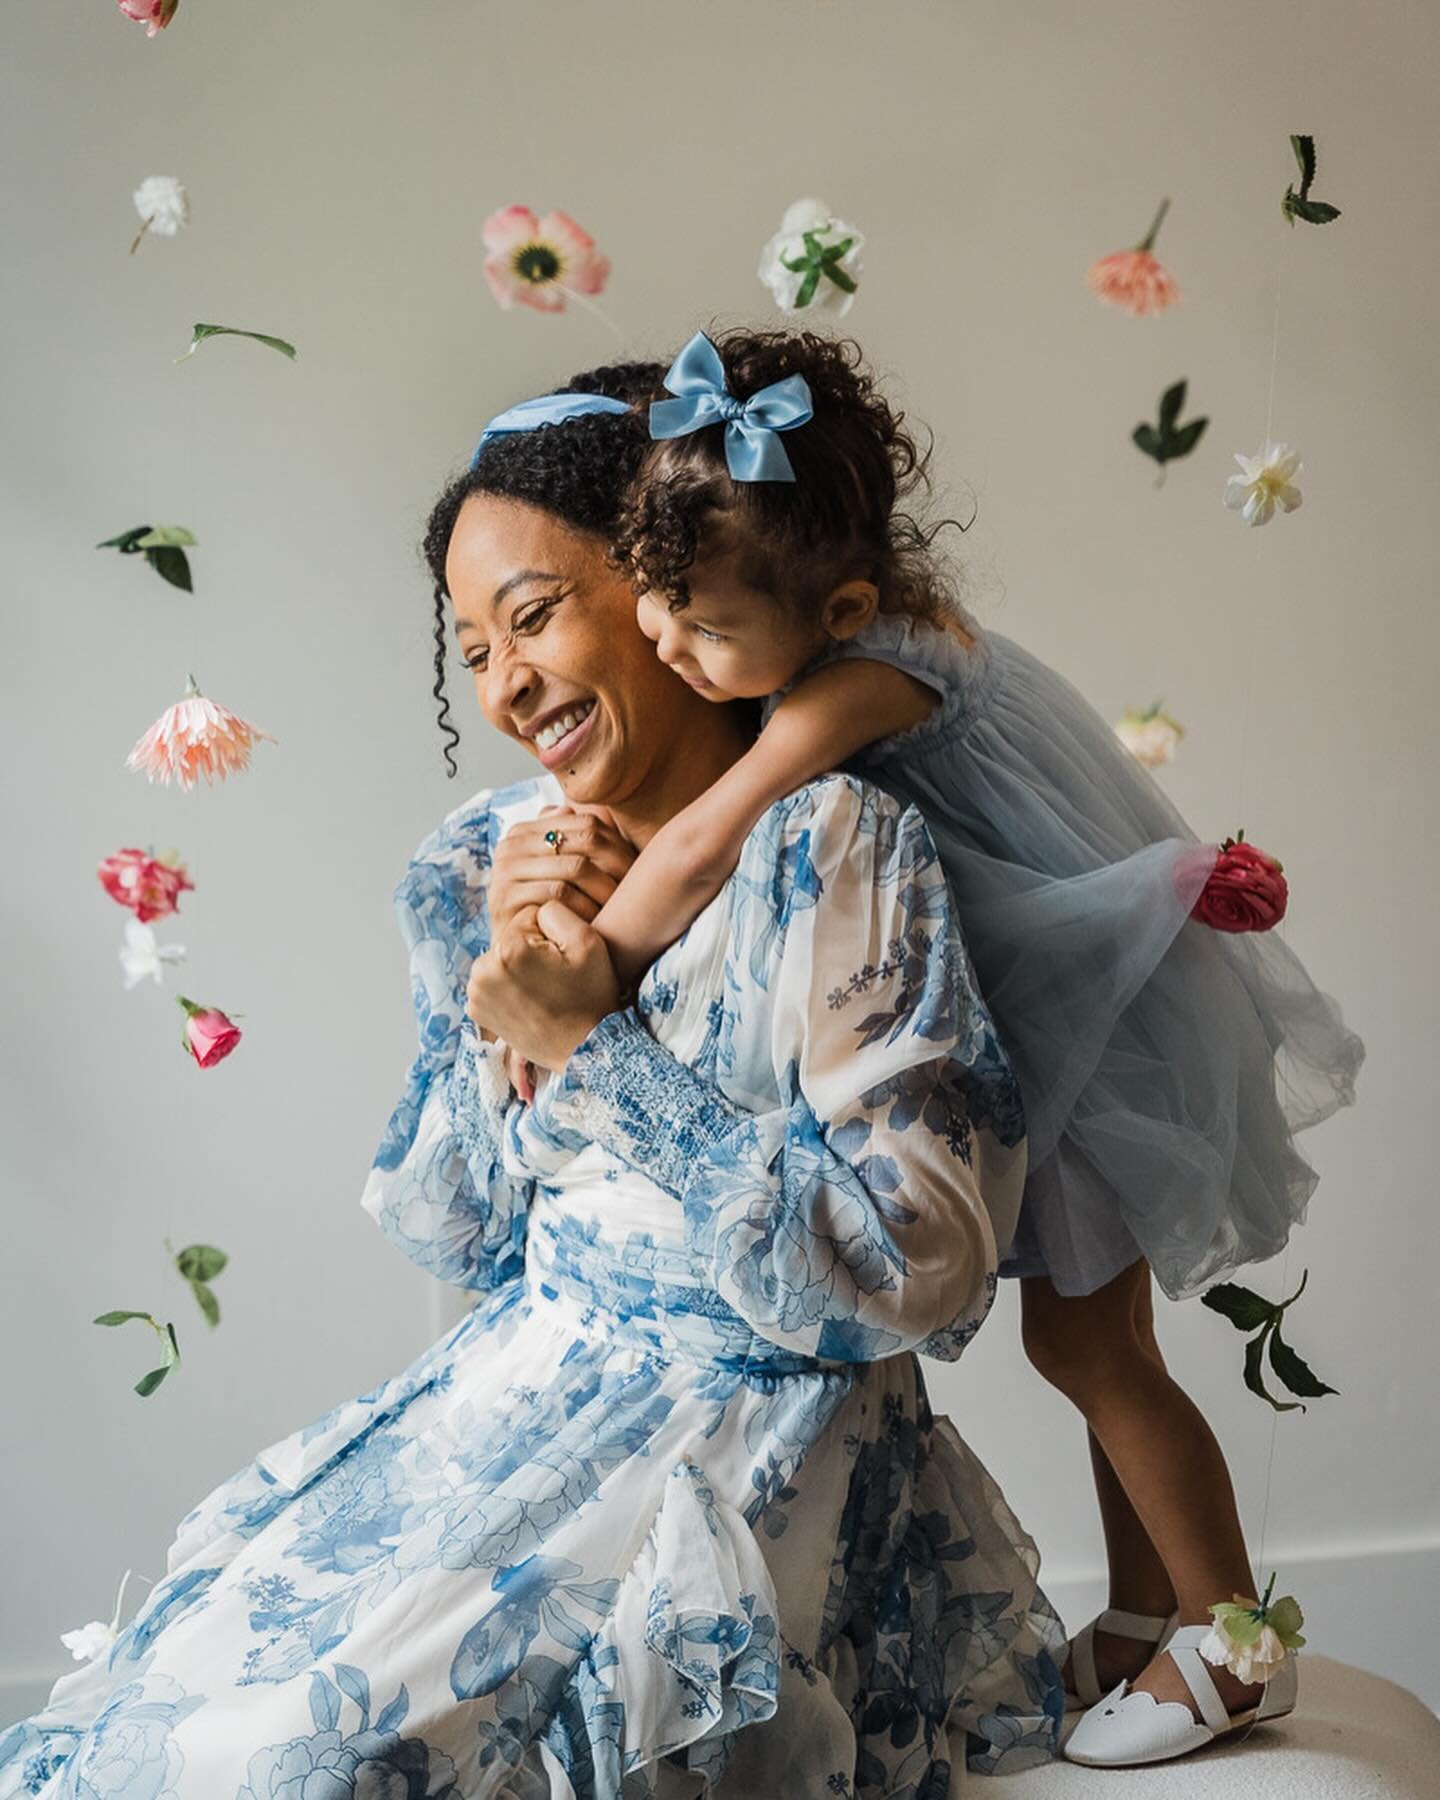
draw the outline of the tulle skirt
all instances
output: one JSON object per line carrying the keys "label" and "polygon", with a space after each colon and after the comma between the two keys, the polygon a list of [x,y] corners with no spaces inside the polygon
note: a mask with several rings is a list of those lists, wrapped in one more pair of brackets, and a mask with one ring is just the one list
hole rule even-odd
{"label": "tulle skirt", "polygon": [[864,773],[923,812],[946,870],[969,951],[1020,1083],[1027,1118],[1030,1170],[1018,1226],[1001,1273],[1048,1276],[1062,1295],[1090,1294],[1143,1255],[1172,1299],[1191,1295],[1242,1265],[1275,1255],[1304,1213],[1318,1178],[1293,1136],[1351,1101],[1365,1047],[1278,934],[1221,934],[1189,918],[1218,852],[1199,841],[1155,780],[1072,685],[1010,639],[977,628],[977,649],[963,656],[964,703],[943,722],[894,737],[863,758]]}

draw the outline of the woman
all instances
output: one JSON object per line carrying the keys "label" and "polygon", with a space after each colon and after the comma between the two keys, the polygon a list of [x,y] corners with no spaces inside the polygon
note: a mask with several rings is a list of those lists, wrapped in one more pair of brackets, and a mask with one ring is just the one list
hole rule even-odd
{"label": "woman", "polygon": [[[488,721],[536,755],[542,775],[458,806],[421,844],[395,897],[409,952],[421,1047],[362,1199],[388,1236],[426,1270],[476,1292],[475,1309],[402,1374],[265,1449],[182,1520],[162,1581],[108,1654],[57,1682],[46,1709],[0,1738],[0,1795],[250,1800],[841,1794],[941,1800],[968,1768],[989,1773],[1050,1755],[1064,1698],[1053,1656],[1064,1634],[1035,1582],[1036,1554],[984,1469],[928,1407],[914,1351],[957,1357],[992,1303],[998,1226],[1008,1233],[1024,1171],[1024,1143],[1013,1080],[972,982],[933,848],[918,815],[845,774],[814,782],[766,813],[725,890],[625,1003],[589,917],[645,839],[745,748],[746,720],[705,702],[657,661],[606,555],[606,529],[637,431],[620,408],[494,437],[435,508],[426,550]],[[500,1038],[547,1072],[528,1106],[509,1087]],[[630,373],[583,383],[627,394]]]}

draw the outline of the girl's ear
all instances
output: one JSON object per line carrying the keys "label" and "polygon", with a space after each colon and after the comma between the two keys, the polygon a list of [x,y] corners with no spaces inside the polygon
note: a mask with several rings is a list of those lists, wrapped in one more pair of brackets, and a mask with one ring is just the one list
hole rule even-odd
{"label": "girl's ear", "polygon": [[821,605],[820,622],[825,632],[834,639],[845,640],[852,638],[873,619],[878,609],[879,597],[877,588],[873,583],[855,580],[847,582],[833,590]]}

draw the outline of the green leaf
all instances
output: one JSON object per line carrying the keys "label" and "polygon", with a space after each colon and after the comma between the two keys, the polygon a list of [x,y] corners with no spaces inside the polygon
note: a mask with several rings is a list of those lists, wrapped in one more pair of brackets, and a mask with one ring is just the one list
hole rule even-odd
{"label": "green leaf", "polygon": [[858,289],[857,284],[848,272],[836,266],[826,263],[823,268],[824,275],[843,291],[854,294]]}
{"label": "green leaf", "polygon": [[1247,1332],[1258,1329],[1276,1316],[1276,1308],[1272,1303],[1245,1287],[1223,1282],[1211,1288],[1201,1296],[1201,1304],[1229,1319],[1237,1329]]}
{"label": "green leaf", "polygon": [[92,1322],[99,1325],[114,1326],[132,1319],[145,1319],[153,1325],[156,1323],[148,1312],[132,1310],[115,1310],[98,1315]]}
{"label": "green leaf", "polygon": [[1275,1601],[1268,1610],[1268,1621],[1288,1647],[1293,1646],[1304,1620],[1301,1610],[1294,1598],[1287,1595]]}
{"label": "green leaf", "polygon": [[140,547],[145,548],[164,546],[195,546],[198,542],[197,538],[186,528],[178,526],[155,526],[147,529],[139,541]]}
{"label": "green leaf", "polygon": [[1320,224],[1332,221],[1340,216],[1340,209],[1326,203],[1297,197],[1291,200],[1289,209],[1291,214],[1311,223]]}
{"label": "green leaf", "polygon": [[1239,1647],[1251,1646],[1259,1640],[1263,1627],[1263,1622],[1251,1609],[1237,1609],[1236,1613],[1225,1621],[1225,1630],[1232,1642]]}
{"label": "green leaf", "polygon": [[228,1259],[226,1253],[211,1245],[197,1243],[184,1247],[176,1254],[175,1261],[178,1272],[188,1280],[206,1282],[214,1279],[226,1266]]}
{"label": "green leaf", "polygon": [[1278,1322],[1269,1342],[1269,1359],[1275,1374],[1291,1393],[1307,1398],[1316,1398],[1339,1392],[1318,1379],[1299,1355],[1281,1339]]}
{"label": "green leaf", "polygon": [[143,1397],[148,1397],[168,1374],[173,1365],[168,1363],[150,1371],[134,1384],[134,1391]]}
{"label": "green leaf", "polygon": [[1173,429],[1183,407],[1187,383],[1183,378],[1167,389],[1161,399],[1159,417],[1162,431],[1168,432]]}
{"label": "green leaf", "polygon": [[1145,454],[1160,462],[1164,459],[1159,437],[1154,427],[1147,423],[1141,423],[1134,428],[1132,439]]}
{"label": "green leaf", "polygon": [[1301,196],[1307,194],[1316,174],[1316,161],[1313,135],[1306,134],[1290,134],[1290,142],[1297,161],[1301,177]]}
{"label": "green leaf", "polygon": [[[236,335],[249,338],[264,344],[293,359],[298,355],[295,347],[284,339],[269,334],[213,324],[197,323],[193,328],[192,343],[183,355],[190,356],[205,340],[218,335]],[[175,359],[178,363],[184,357]]]}
{"label": "green leaf", "polygon": [[1264,1400],[1276,1411],[1296,1410],[1301,1403],[1279,1401],[1265,1388],[1263,1377],[1263,1355],[1265,1343],[1274,1323],[1268,1325],[1247,1344],[1245,1356],[1245,1384],[1251,1391]]}
{"label": "green leaf", "polygon": [[211,1327],[217,1326],[220,1318],[220,1310],[218,1301],[212,1289],[202,1281],[192,1281],[191,1286],[196,1300]]}
{"label": "green leaf", "polygon": [[122,553],[129,554],[137,553],[141,547],[141,542],[153,529],[149,524],[135,527],[108,540],[103,540],[95,546],[99,548],[110,547],[118,548]]}
{"label": "green leaf", "polygon": [[182,548],[171,546],[163,546],[145,551],[147,561],[168,583],[188,592],[193,592],[193,584],[189,564]]}
{"label": "green leaf", "polygon": [[1208,425],[1208,418],[1203,417],[1183,427],[1172,436],[1170,454],[1172,459],[1188,454],[1192,450]]}

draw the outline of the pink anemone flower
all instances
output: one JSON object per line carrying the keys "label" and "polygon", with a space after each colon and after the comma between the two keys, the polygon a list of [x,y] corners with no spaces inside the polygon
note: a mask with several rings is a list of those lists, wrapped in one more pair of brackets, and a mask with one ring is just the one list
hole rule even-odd
{"label": "pink anemone flower", "polygon": [[608,259],[596,250],[594,239],[565,213],[553,210],[540,219],[525,206],[513,205],[496,211],[485,220],[482,236],[488,254],[483,269],[498,305],[507,311],[517,302],[543,312],[563,312],[567,295],[590,296],[602,292],[611,269]]}
{"label": "pink anemone flower", "polygon": [[1148,234],[1137,247],[1103,256],[1088,271],[1088,284],[1102,300],[1122,306],[1136,316],[1158,314],[1180,299],[1180,291],[1174,277],[1152,253],[1152,247],[1170,202],[1168,196],[1162,203]]}
{"label": "pink anemone flower", "polygon": [[201,693],[191,674],[183,698],[166,710],[130,750],[125,766],[145,773],[151,782],[177,782],[188,791],[202,774],[208,784],[248,767],[253,742],[262,738],[276,742],[272,735],[250,724]]}

